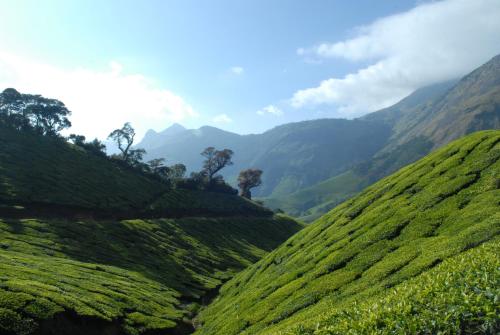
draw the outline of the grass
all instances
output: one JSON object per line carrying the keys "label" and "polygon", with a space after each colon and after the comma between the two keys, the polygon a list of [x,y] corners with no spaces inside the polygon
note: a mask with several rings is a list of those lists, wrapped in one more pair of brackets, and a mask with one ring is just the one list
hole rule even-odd
{"label": "grass", "polygon": [[[138,334],[175,328],[191,317],[201,302],[201,297],[243,268],[253,263],[302,227],[283,215],[272,218],[195,218],[148,220],[100,221],[79,221],[26,219],[22,220],[0,220],[0,333],[33,334],[47,325],[57,324],[55,320],[73,315],[87,325],[79,331],[91,333],[87,324],[98,323],[97,334],[114,324],[122,332],[129,334]],[[61,333],[67,333],[67,327]]]}
{"label": "grass", "polygon": [[[463,253],[495,238],[500,232],[500,131],[482,131],[454,142],[369,187],[359,195],[345,202],[291,238],[260,261],[238,274],[222,287],[220,296],[200,314],[199,321],[202,325],[196,334],[266,334],[283,333],[300,325],[304,329],[312,329],[332,311],[343,311],[355,301],[363,301],[389,294],[395,287],[426,273],[445,260]],[[399,333],[412,333],[411,328],[405,328]],[[488,272],[488,276],[495,276],[498,272]],[[479,332],[480,325],[471,327]],[[459,318],[457,323],[467,322]],[[487,322],[485,317],[480,322]]]}

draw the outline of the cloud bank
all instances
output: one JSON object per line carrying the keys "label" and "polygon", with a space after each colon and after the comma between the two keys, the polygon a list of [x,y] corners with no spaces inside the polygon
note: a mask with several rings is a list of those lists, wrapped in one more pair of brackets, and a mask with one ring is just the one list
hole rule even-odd
{"label": "cloud bank", "polygon": [[102,71],[84,68],[70,69],[63,69],[0,51],[0,90],[10,87],[14,87],[21,92],[39,94],[60,100],[73,112],[70,119],[74,126],[69,130],[74,133],[82,134],[90,138],[97,137],[104,140],[112,130],[120,127],[127,121],[131,122],[140,138],[150,128],[161,130],[170,123],[192,118],[198,115],[189,104],[179,96],[168,90],[160,88],[150,79],[140,74],[124,74],[122,65],[116,62],[110,62],[109,68]]}
{"label": "cloud bank", "polygon": [[321,60],[339,58],[368,65],[341,78],[331,78],[323,81],[316,87],[297,91],[291,99],[291,105],[296,108],[313,107],[322,104],[337,106],[337,116],[348,117],[355,117],[393,104],[420,87],[460,77],[472,70],[500,52],[500,0],[447,0],[421,4],[406,12],[382,18],[367,26],[357,28],[353,38],[333,43],[323,43],[310,48],[299,48],[296,53],[307,59],[314,58]]}

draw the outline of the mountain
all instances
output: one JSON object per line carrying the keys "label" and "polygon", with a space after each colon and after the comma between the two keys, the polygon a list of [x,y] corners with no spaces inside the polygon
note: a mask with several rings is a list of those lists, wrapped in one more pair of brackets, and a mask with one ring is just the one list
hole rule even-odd
{"label": "mountain", "polygon": [[499,330],[497,291],[500,239],[500,130],[477,132],[455,141],[372,185],[356,196],[340,205],[292,237],[260,261],[239,273],[221,288],[219,297],[199,314],[197,334],[338,334],[353,333],[402,334],[459,333],[470,334],[478,332],[493,334]]}
{"label": "mountain", "polygon": [[233,160],[235,164],[225,169],[223,173],[228,181],[235,181],[239,171],[251,167],[263,169],[263,185],[254,192],[255,195],[285,195],[318,182],[343,171],[355,164],[367,160],[383,147],[390,134],[390,127],[382,123],[359,120],[323,119],[288,124],[274,128],[262,134],[254,135],[240,135],[228,132],[212,127],[202,127],[196,130],[187,130],[171,137],[161,145],[151,146],[149,139],[138,144],[137,147],[144,147],[148,152],[147,159],[164,157],[171,163],[182,162],[192,171],[200,170],[203,157],[199,155],[205,147],[230,148],[235,152]]}
{"label": "mountain", "polygon": [[303,227],[286,216],[277,215],[250,201],[234,195],[181,189],[170,189],[160,182],[125,165],[56,138],[16,130],[0,124],[0,334],[74,334],[78,335],[109,334],[184,334],[193,330],[189,320],[220,286],[237,272],[255,262]]}
{"label": "mountain", "polygon": [[311,186],[285,196],[264,198],[265,203],[272,208],[280,208],[307,221],[312,221],[336,205],[360,191],[365,187],[404,166],[422,157],[431,151],[467,134],[478,130],[491,129],[500,129],[500,55],[491,60],[458,81],[451,81],[420,89],[393,106],[367,115],[360,119],[375,122],[379,122],[388,126],[392,129],[391,135],[385,144],[372,158],[349,169]]}
{"label": "mountain", "polygon": [[[400,108],[401,103],[395,107],[397,117],[392,122],[394,132],[388,145],[384,151],[405,143],[415,138],[421,137],[431,140],[434,149],[472,132],[484,129],[500,129],[500,55],[498,55],[463,78],[447,90],[445,89],[448,83],[444,83],[445,93],[439,94],[444,90],[436,88],[438,95],[430,103],[411,108]],[[367,115],[364,119],[375,121],[387,121],[387,115],[392,111],[389,109]]]}
{"label": "mountain", "polygon": [[188,130],[179,124],[175,123],[159,133],[153,130],[152,129],[148,130],[141,142],[141,146],[149,148],[150,150],[155,148],[162,143],[168,141],[172,137],[178,135],[183,132]]}

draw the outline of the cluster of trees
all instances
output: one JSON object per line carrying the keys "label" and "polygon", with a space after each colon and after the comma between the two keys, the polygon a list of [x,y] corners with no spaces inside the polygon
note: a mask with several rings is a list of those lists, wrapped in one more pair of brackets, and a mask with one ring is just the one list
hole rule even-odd
{"label": "cluster of trees", "polygon": [[[164,158],[154,159],[144,163],[143,158],[147,151],[143,149],[133,147],[136,134],[134,129],[128,121],[120,128],[112,131],[107,138],[115,142],[120,152],[119,154],[112,155],[108,158],[119,162],[123,165],[153,176],[162,181],[176,187],[207,190],[235,194],[239,192],[227,184],[219,173],[222,169],[233,164],[232,159],[233,151],[229,149],[218,150],[213,147],[206,148],[201,154],[204,158],[202,171],[191,173],[190,178],[185,178],[186,168],[183,164],[178,164],[167,166]],[[40,95],[23,94],[12,88],[7,88],[0,95],[0,122],[21,131],[32,131],[45,136],[50,136],[66,140],[91,153],[106,157],[106,146],[96,138],[88,142],[83,135],[72,134],[65,138],[60,135],[61,131],[72,126],[68,118],[72,114],[60,100],[46,98]],[[256,169],[248,169],[240,172],[238,179],[238,185],[240,189],[240,195],[249,199],[251,198],[251,189],[260,185],[261,181],[262,170]]]}
{"label": "cluster of trees", "polygon": [[68,118],[71,113],[61,101],[54,99],[45,98],[40,95],[22,94],[12,88],[6,88],[0,95],[0,121],[9,125],[19,130],[31,130],[46,136],[58,136],[60,131],[71,126],[71,123]]}

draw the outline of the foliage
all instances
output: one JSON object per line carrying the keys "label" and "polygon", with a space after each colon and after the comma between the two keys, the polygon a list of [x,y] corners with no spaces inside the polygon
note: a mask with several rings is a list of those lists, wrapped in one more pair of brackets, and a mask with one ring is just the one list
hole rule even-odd
{"label": "foliage", "polygon": [[206,159],[203,163],[203,168],[202,172],[207,178],[210,184],[215,175],[226,166],[234,165],[231,160],[233,155],[233,151],[229,149],[217,150],[213,147],[208,147],[200,154]]}
{"label": "foliage", "polygon": [[105,144],[104,144],[96,138],[90,142],[86,142],[86,137],[82,135],[72,134],[68,137],[69,141],[78,146],[91,153],[104,157],[106,156],[106,148]]}
{"label": "foliage", "polygon": [[286,333],[300,335],[313,334],[320,335],[339,334],[402,334],[406,333],[417,334],[493,334],[500,329],[500,306],[498,302],[500,298],[500,240],[496,239],[464,253],[448,259],[436,267],[389,290],[380,296],[356,303],[341,309],[337,308],[324,314],[318,324],[313,328],[298,326]]}
{"label": "foliage", "polygon": [[[11,331],[17,334],[27,334],[38,333],[39,325],[50,323],[74,312],[77,318],[89,321],[80,323],[81,327],[100,321],[100,330],[113,323],[117,323],[121,333],[138,334],[148,331],[172,328],[181,323],[183,319],[190,316],[189,302],[197,302],[204,293],[225,281],[237,271],[254,262],[302,227],[288,218],[276,216],[264,218],[246,218],[208,219],[200,218],[145,220],[103,221],[82,220],[78,221],[32,219],[14,220],[0,219],[0,333]],[[59,332],[56,322],[50,331]]]}
{"label": "foliage", "polygon": [[[294,236],[259,262],[240,273],[222,287],[220,297],[200,314],[200,321],[203,325],[196,334],[270,334],[283,332],[299,325],[304,329],[314,329],[323,316],[332,311],[343,311],[355,301],[364,301],[390,292],[395,286],[426,272],[447,259],[476,247],[500,234],[500,182],[500,131],[485,131],[472,134],[441,149],[369,187],[359,195],[345,202]],[[432,307],[425,313],[432,313]],[[480,322],[488,322],[484,317]]]}
{"label": "foliage", "polygon": [[261,178],[263,171],[259,169],[247,169],[240,172],[238,179],[238,186],[240,189],[240,195],[246,198],[251,199],[251,189],[260,186],[262,182]]}
{"label": "foliage", "polygon": [[52,136],[57,136],[61,130],[71,127],[71,122],[67,119],[71,113],[61,101],[54,99],[45,98],[40,95],[22,94],[12,88],[9,88],[0,93],[0,118],[4,124],[12,126],[19,130],[33,130],[43,135]]}

